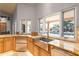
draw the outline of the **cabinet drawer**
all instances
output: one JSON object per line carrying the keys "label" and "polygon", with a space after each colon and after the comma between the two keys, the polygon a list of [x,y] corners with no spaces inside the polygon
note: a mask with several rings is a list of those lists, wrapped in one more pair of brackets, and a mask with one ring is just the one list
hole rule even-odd
{"label": "cabinet drawer", "polygon": [[22,39],[20,40],[16,40],[16,43],[23,43],[27,44],[27,40],[26,39]]}
{"label": "cabinet drawer", "polygon": [[21,52],[25,52],[27,47],[27,44],[16,44],[16,51]]}

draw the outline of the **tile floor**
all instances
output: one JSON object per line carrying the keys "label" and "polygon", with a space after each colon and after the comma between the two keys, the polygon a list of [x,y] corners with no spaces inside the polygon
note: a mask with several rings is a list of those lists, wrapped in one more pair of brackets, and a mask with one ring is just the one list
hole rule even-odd
{"label": "tile floor", "polygon": [[0,56],[33,56],[29,51],[23,52],[19,52],[7,51],[9,52],[1,53]]}

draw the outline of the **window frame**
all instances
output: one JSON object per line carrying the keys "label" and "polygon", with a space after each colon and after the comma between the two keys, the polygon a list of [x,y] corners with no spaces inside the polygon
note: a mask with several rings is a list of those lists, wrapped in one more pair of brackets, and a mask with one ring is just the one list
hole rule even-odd
{"label": "window frame", "polygon": [[67,40],[70,41],[76,41],[76,8],[72,8],[70,9],[69,9],[62,11],[63,15],[62,22],[62,30],[63,30],[64,17],[64,13],[68,11],[74,10],[74,19],[73,17],[74,21],[73,19],[74,23],[74,38],[64,37],[64,33],[63,35],[64,32],[62,31],[62,37],[66,38],[67,39],[75,39],[73,40]]}
{"label": "window frame", "polygon": [[[76,26],[78,26],[76,25],[76,20],[77,18],[76,18],[76,11],[77,11],[76,7],[69,8],[62,10],[56,13],[54,13],[54,15],[58,13],[60,13],[60,31],[59,32],[60,34],[59,35],[60,35],[60,37],[64,38],[64,40],[69,39],[67,41],[72,41],[72,42],[76,42],[76,35],[78,35],[76,34]],[[67,12],[67,11],[74,10],[74,38],[73,38],[74,40],[69,40],[72,39],[72,38],[66,38],[63,36],[63,31],[62,31],[63,30],[64,13],[63,12]],[[45,21],[45,18],[50,17],[51,15],[50,16],[46,16],[46,17],[40,18],[43,19],[44,18]],[[39,21],[39,29],[40,29],[40,21]],[[40,30],[39,30],[39,33],[40,33]],[[51,37],[50,34],[49,37]],[[48,33],[49,33],[49,30]],[[52,16],[54,16],[52,15]],[[40,20],[40,19],[39,19]],[[53,36],[52,37],[53,37]]]}

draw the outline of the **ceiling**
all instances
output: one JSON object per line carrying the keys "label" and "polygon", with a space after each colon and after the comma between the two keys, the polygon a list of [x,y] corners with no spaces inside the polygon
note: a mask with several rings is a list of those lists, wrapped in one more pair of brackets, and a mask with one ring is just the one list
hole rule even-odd
{"label": "ceiling", "polygon": [[16,6],[16,4],[14,3],[0,3],[0,11],[10,14],[13,14],[15,10]]}

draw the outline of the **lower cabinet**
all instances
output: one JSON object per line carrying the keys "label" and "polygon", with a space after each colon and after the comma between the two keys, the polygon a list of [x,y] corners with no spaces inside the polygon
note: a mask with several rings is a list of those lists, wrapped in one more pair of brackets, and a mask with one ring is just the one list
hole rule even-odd
{"label": "lower cabinet", "polygon": [[12,50],[13,46],[12,45],[12,38],[8,38],[10,37],[4,39],[4,52]]}
{"label": "lower cabinet", "polygon": [[39,55],[40,53],[40,56],[50,56],[50,53],[47,51],[40,48],[39,52],[40,51]]}
{"label": "lower cabinet", "polygon": [[3,51],[3,39],[0,39],[0,53],[4,52]]}
{"label": "lower cabinet", "polygon": [[32,43],[28,43],[29,47],[28,45],[28,49],[33,55],[33,44]]}
{"label": "lower cabinet", "polygon": [[39,54],[40,50],[38,46],[34,45],[33,49],[34,47],[34,51],[33,55],[35,56],[39,56]]}
{"label": "lower cabinet", "polygon": [[16,51],[16,38],[14,36],[12,39],[12,50],[15,51]]}
{"label": "lower cabinet", "polygon": [[50,56],[50,53],[49,52],[44,50],[40,48],[40,56]]}
{"label": "lower cabinet", "polygon": [[51,56],[75,56],[75,55],[69,52],[56,48],[52,48],[54,49],[51,49]]}
{"label": "lower cabinet", "polygon": [[34,46],[34,56],[50,56],[50,53],[47,51],[35,45]]}
{"label": "lower cabinet", "polygon": [[27,43],[27,47],[29,51],[33,54],[33,43],[32,38],[28,38]]}

